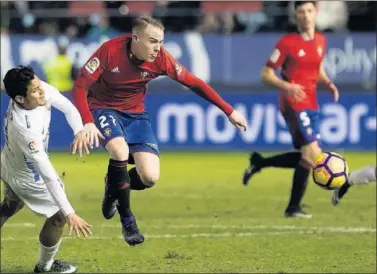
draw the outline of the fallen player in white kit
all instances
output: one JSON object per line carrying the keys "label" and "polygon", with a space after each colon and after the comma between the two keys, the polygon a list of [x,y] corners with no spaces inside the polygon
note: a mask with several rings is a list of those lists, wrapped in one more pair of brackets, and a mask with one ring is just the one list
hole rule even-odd
{"label": "fallen player in white kit", "polygon": [[40,256],[34,270],[35,273],[49,272],[60,273],[74,273],[77,269],[76,265],[54,259],[60,245],[64,226],[67,221],[69,228],[69,234],[74,231],[78,238],[81,232],[85,237],[91,234],[90,225],[76,214],[67,198],[63,184],[50,161],[47,153],[51,112],[51,107],[55,107],[65,114],[67,120],[72,129],[75,136],[72,146],[72,154],[78,149],[81,155],[83,148],[88,152],[89,143],[83,128],[81,117],[74,105],[55,88],[39,79],[30,67],[19,66],[8,71],[3,80],[7,94],[11,97],[4,123],[5,146],[1,153],[1,178],[4,184],[4,199],[0,205],[0,227],[2,227],[6,220],[17,213],[25,204],[34,212],[47,218],[39,236],[40,244]]}

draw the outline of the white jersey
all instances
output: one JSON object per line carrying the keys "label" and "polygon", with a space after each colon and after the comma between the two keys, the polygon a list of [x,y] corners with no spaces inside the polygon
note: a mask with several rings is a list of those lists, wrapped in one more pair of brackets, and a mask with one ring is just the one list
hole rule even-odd
{"label": "white jersey", "polygon": [[[4,123],[5,146],[1,154],[1,163],[8,173],[17,179],[24,182],[31,183],[44,183],[55,182],[59,185],[59,178],[52,165],[47,154],[49,138],[49,132],[51,116],[51,107],[54,107],[63,112],[75,135],[83,129],[81,117],[78,111],[70,101],[66,98],[55,88],[45,82],[41,81],[45,94],[47,102],[46,106],[40,106],[32,110],[26,110],[20,107],[14,100],[10,100]],[[68,202],[68,205],[63,201],[66,211],[73,211]],[[59,201],[56,201],[55,196],[54,199],[59,206]],[[55,190],[49,188],[50,192]]]}

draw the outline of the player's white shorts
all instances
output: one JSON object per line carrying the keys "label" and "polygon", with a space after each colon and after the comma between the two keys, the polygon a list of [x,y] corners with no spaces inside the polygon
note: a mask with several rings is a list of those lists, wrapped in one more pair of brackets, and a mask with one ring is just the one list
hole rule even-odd
{"label": "player's white shorts", "polygon": [[[4,197],[10,201],[19,201],[23,203],[28,207],[34,212],[39,215],[49,218],[56,214],[59,210],[48,189],[42,178],[37,182],[25,182],[15,178],[11,173],[7,171],[3,165],[1,167],[1,178],[4,184]],[[61,185],[64,189],[64,186],[61,182]]]}

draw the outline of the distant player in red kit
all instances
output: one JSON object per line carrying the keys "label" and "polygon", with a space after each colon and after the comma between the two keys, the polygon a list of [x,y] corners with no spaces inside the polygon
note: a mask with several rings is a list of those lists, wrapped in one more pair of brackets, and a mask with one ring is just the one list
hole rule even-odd
{"label": "distant player in red kit", "polygon": [[[220,108],[228,117],[231,123],[239,129],[246,130],[246,119],[221,98],[211,87],[188,71],[180,64],[163,48],[164,26],[158,21],[149,17],[141,17],[135,21],[131,34],[107,41],[92,55],[81,71],[72,91],[72,97],[84,120],[84,127],[91,141],[98,144],[99,138],[103,138],[102,144],[108,152],[110,158],[107,171],[105,193],[102,205],[102,213],[106,219],[112,218],[118,209],[121,218],[123,237],[130,246],[142,243],[144,239],[137,226],[135,218],[130,209],[130,190],[141,190],[152,187],[159,180],[160,172],[159,151],[157,141],[151,127],[150,121],[144,107],[144,100],[147,90],[147,83],[161,75],[166,75],[188,87],[200,96]],[[127,172],[127,163],[133,163],[137,166]]]}
{"label": "distant player in red kit", "polygon": [[[319,120],[317,100],[317,82],[323,83],[331,92],[336,103],[338,101],[339,95],[337,88],[328,78],[324,69],[323,62],[326,45],[325,36],[315,31],[316,12],[316,1],[296,1],[294,5],[297,24],[297,32],[284,35],[277,43],[274,50],[262,72],[262,82],[280,89],[280,110],[285,120],[291,134],[294,146],[300,152],[290,152],[266,158],[256,152],[250,154],[249,166],[243,177],[243,184],[247,185],[251,177],[266,167],[295,168],[290,201],[285,211],[285,217],[304,218],[311,218],[311,215],[303,211],[300,205],[303,196],[305,192],[312,163],[321,152],[319,144],[320,135],[319,128]],[[276,76],[275,71],[281,67],[281,80]]]}

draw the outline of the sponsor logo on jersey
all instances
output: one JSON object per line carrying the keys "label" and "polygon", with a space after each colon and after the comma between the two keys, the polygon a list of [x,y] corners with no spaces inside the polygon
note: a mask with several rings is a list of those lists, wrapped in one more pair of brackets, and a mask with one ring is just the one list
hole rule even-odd
{"label": "sponsor logo on jersey", "polygon": [[120,71],[118,67],[115,67],[115,68],[110,71],[112,72],[117,73],[121,72]]}
{"label": "sponsor logo on jersey", "polygon": [[37,150],[37,146],[35,141],[33,140],[31,141],[29,141],[28,145],[30,152],[30,153],[35,154],[33,153],[38,153],[39,151]]}
{"label": "sponsor logo on jersey", "polygon": [[141,78],[144,79],[151,76],[149,72],[148,71],[144,71],[142,72],[141,73]]}
{"label": "sponsor logo on jersey", "polygon": [[93,58],[85,65],[85,69],[91,74],[93,74],[98,68],[100,64],[99,58],[95,57]]}
{"label": "sponsor logo on jersey", "polygon": [[111,129],[107,128],[103,130],[105,131],[104,132],[105,136],[109,137],[111,134]]}

